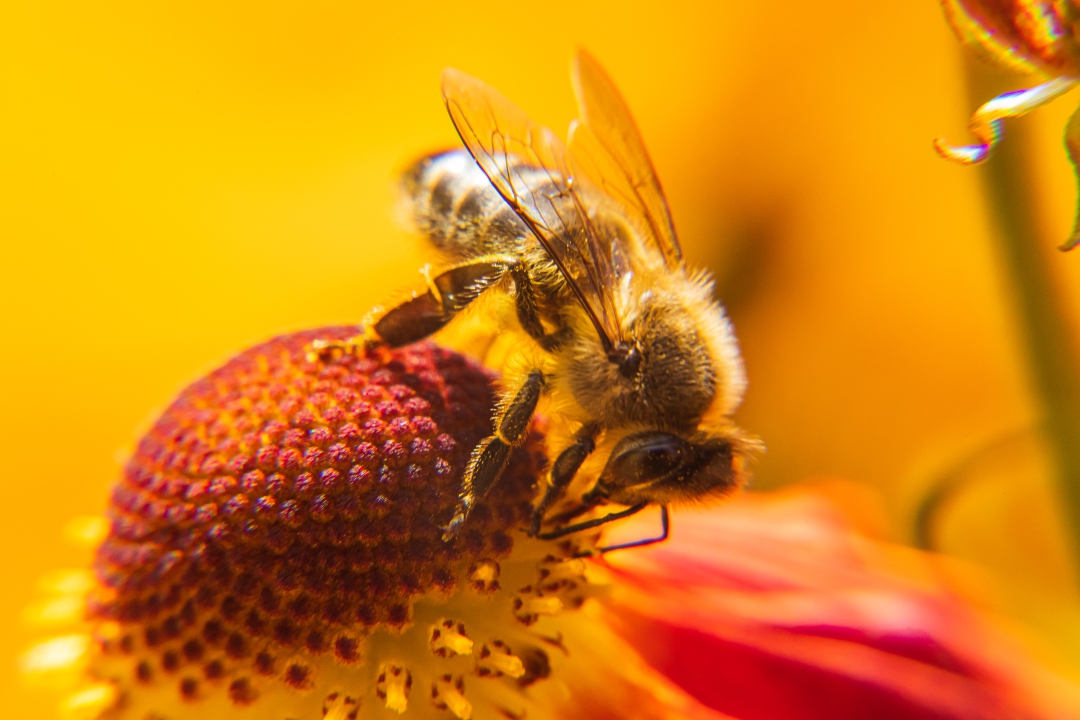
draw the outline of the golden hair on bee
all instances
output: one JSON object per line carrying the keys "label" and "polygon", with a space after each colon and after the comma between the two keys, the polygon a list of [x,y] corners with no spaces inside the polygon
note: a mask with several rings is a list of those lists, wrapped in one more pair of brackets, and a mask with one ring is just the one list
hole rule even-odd
{"label": "golden hair on bee", "polygon": [[492,321],[487,341],[465,345],[464,349],[482,349],[503,375],[504,389],[495,414],[493,433],[474,449],[455,514],[444,527],[449,539],[467,522],[471,508],[498,479],[513,447],[521,442],[540,403],[552,421],[550,473],[528,532],[544,538],[567,537],[658,503],[665,531],[660,537],[604,548],[609,550],[655,542],[667,536],[668,504],[725,496],[743,484],[745,458],[760,445],[737,428],[731,417],[745,392],[746,378],[734,334],[706,272],[687,268],[660,184],[630,112],[608,75],[587,52],[577,52],[571,74],[579,112],[564,143],[487,85],[456,70],[444,70],[441,89],[450,115],[465,147],[420,158],[403,176],[404,212],[439,262],[424,269],[425,286],[388,310],[375,311],[367,324],[366,343],[396,347],[431,336],[474,307],[476,316]]}

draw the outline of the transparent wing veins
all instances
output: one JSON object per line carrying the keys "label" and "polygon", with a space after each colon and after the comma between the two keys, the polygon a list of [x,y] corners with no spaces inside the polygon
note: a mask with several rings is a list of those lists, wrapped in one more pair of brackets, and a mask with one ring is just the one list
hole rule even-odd
{"label": "transparent wing veins", "polygon": [[634,212],[647,226],[668,267],[672,269],[683,264],[682,253],[665,196],[636,124],[625,102],[611,79],[594,58],[583,49],[579,49],[574,58],[572,78],[581,121],[571,131],[569,142],[571,158],[580,167],[579,174],[585,174],[609,196],[621,202],[625,208]]}
{"label": "transparent wing veins", "polygon": [[[449,112],[461,139],[493,186],[532,232],[556,265],[579,302],[590,318],[608,353],[623,340],[612,292],[615,282],[610,262],[584,201],[575,188],[566,149],[550,130],[534,123],[519,109],[487,85],[463,73],[449,69],[443,72],[443,94]],[[542,181],[532,177],[539,172]]]}

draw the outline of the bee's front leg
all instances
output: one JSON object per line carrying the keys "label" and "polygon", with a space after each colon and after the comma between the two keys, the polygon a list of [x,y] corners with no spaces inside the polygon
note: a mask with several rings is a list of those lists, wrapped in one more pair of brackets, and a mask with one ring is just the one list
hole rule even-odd
{"label": "bee's front leg", "polygon": [[443,538],[446,542],[457,535],[476,501],[482,498],[498,479],[505,466],[512,448],[523,440],[540,397],[546,387],[546,378],[540,370],[534,370],[529,375],[510,403],[506,407],[498,421],[496,433],[482,441],[474,450],[463,481],[463,488],[459,496],[459,504],[454,516],[445,528]]}
{"label": "bee's front leg", "polygon": [[600,429],[594,424],[587,424],[578,431],[576,441],[561,452],[553,464],[550,476],[550,482],[540,502],[534,510],[529,532],[530,536],[537,536],[547,510],[559,497],[572,480],[585,460],[595,449],[595,441]]}

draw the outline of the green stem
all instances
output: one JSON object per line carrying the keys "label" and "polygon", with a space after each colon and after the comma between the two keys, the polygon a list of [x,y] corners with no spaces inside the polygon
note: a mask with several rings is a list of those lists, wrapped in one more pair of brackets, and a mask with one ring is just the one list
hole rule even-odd
{"label": "green stem", "polygon": [[[1040,235],[1036,215],[1036,192],[1034,179],[1032,129],[1026,121],[1011,121],[1006,130],[1006,135],[993,156],[982,168],[991,219],[997,229],[996,238],[1006,277],[1012,286],[1019,326],[1032,384],[1043,413],[1043,427],[1056,474],[1074,560],[1080,564],[1080,354],[1073,329],[1065,312],[1066,297],[1051,266],[1052,262],[1076,262],[1078,258],[1053,252],[1052,261],[1047,250],[1059,244]],[[985,66],[968,63],[968,90],[984,102],[999,78]]]}

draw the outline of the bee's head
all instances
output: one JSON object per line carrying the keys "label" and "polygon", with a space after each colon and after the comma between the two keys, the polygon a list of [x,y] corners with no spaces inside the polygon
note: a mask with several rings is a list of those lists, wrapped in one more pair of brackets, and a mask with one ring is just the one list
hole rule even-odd
{"label": "bee's head", "polygon": [[665,431],[651,430],[627,435],[616,444],[591,494],[592,498],[604,498],[620,504],[633,505],[643,502],[662,503],[699,499],[708,496],[724,495],[738,488],[744,480],[743,464],[748,442],[739,435],[711,435],[699,432],[688,438]]}

